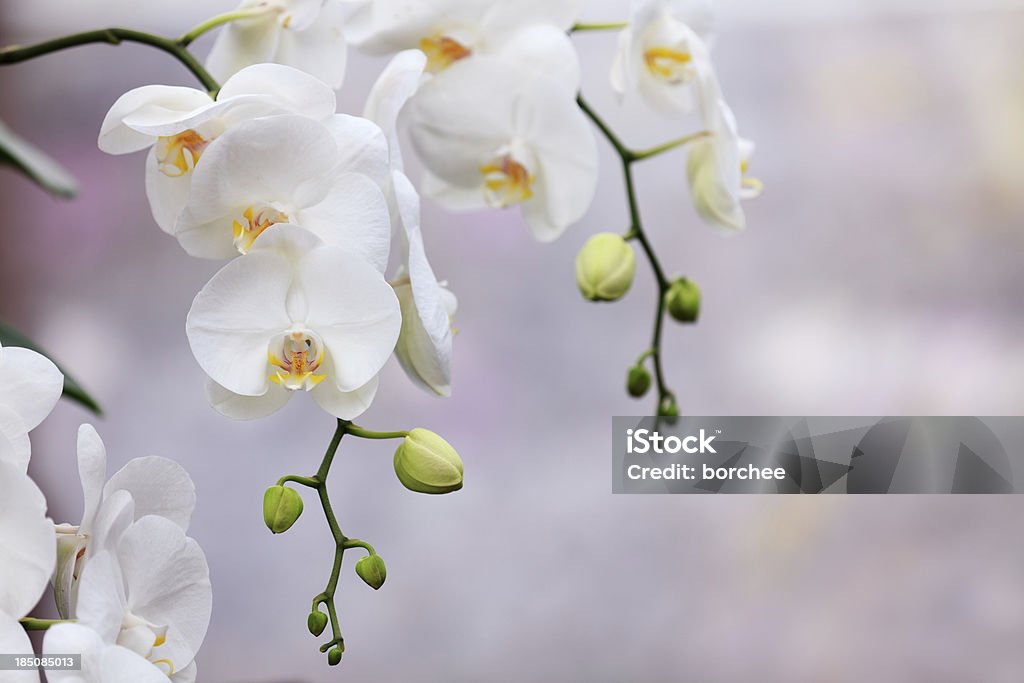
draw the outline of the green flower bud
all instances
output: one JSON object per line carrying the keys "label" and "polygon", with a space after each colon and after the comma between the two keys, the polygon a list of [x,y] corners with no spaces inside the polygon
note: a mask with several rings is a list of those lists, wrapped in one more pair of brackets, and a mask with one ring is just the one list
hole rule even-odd
{"label": "green flower bud", "polygon": [[636,267],[635,255],[632,249],[620,235],[612,233],[600,233],[590,238],[579,253],[576,262],[576,275],[578,287],[585,299],[592,301],[615,301],[622,298],[629,291],[634,278]]}
{"label": "green flower bud", "polygon": [[309,614],[307,622],[308,629],[312,635],[319,636],[323,633],[328,623],[328,616],[317,609],[315,609]]}
{"label": "green flower bud", "polygon": [[680,412],[675,399],[670,397],[659,405],[658,417],[675,418],[679,417]]}
{"label": "green flower bud", "polygon": [[328,662],[330,666],[337,666],[342,660],[343,651],[340,647],[335,647],[328,652]]}
{"label": "green flower bud", "polygon": [[696,322],[699,316],[701,303],[701,292],[699,287],[693,282],[685,278],[680,278],[672,283],[665,295],[665,303],[669,313],[676,321],[683,323],[691,323]]}
{"label": "green flower bud", "polygon": [[627,390],[630,396],[637,398],[643,397],[649,391],[652,381],[652,377],[646,368],[641,363],[629,368],[627,380]]}
{"label": "green flower bud", "polygon": [[458,454],[443,438],[428,430],[418,428],[412,430],[399,446],[394,455],[394,467],[396,474],[403,485],[411,491],[429,494],[443,494],[461,489],[463,484],[463,464]]}
{"label": "green flower bud", "polygon": [[296,522],[303,510],[303,503],[299,494],[294,489],[284,486],[276,485],[267,489],[264,496],[264,519],[267,527],[275,534],[285,533]]}
{"label": "green flower bud", "polygon": [[384,562],[379,555],[374,554],[361,558],[356,564],[355,570],[359,577],[368,585],[375,590],[378,590],[384,583],[386,579],[386,567]]}

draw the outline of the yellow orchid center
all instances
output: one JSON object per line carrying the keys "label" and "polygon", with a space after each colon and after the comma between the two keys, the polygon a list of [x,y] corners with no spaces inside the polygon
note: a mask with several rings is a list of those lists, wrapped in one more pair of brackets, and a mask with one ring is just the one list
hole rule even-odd
{"label": "yellow orchid center", "polygon": [[234,243],[239,252],[243,254],[247,253],[257,238],[268,228],[276,224],[289,222],[289,218],[287,214],[270,206],[249,206],[244,210],[240,219],[235,219],[233,223],[233,237]]}
{"label": "yellow orchid center", "polygon": [[446,35],[438,35],[424,38],[420,42],[420,48],[426,55],[428,59],[426,71],[430,73],[438,73],[445,70],[455,62],[471,56],[472,50],[454,38]]}
{"label": "yellow orchid center", "polygon": [[741,177],[741,199],[753,199],[758,197],[763,193],[764,185],[762,181],[756,178],[747,175],[750,166],[750,162],[748,158],[743,158],[740,163]]}
{"label": "yellow orchid center", "polygon": [[518,161],[510,154],[505,154],[482,166],[480,170],[484,177],[485,197],[489,205],[498,208],[505,208],[529,200],[533,195],[532,187],[534,178],[525,165]]}
{"label": "yellow orchid center", "polygon": [[173,136],[158,138],[156,145],[156,157],[160,171],[170,177],[181,177],[191,172],[194,168],[206,147],[210,144],[210,140],[204,138],[194,130],[190,129]]}
{"label": "yellow orchid center", "polygon": [[660,46],[647,49],[644,53],[644,59],[647,69],[652,75],[673,85],[681,84],[691,81],[693,72],[692,67],[693,57],[687,50]]}
{"label": "yellow orchid center", "polygon": [[268,352],[268,362],[271,367],[270,380],[291,391],[303,390],[310,391],[327,377],[324,373],[316,374],[324,359],[324,347],[318,337],[311,332],[303,330],[291,330]]}

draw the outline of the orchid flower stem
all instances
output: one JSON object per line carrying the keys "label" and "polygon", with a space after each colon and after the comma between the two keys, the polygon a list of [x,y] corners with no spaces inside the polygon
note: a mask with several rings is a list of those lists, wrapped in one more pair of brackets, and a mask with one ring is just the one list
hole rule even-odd
{"label": "orchid flower stem", "polygon": [[252,9],[237,10],[219,14],[199,24],[182,35],[176,42],[183,47],[186,47],[206,33],[222,25],[236,21],[258,17],[269,13],[273,8],[269,6]]}
{"label": "orchid flower stem", "polygon": [[569,31],[573,33],[578,32],[609,31],[621,30],[629,26],[629,22],[608,22],[604,23],[579,23],[574,25]]}
{"label": "orchid flower stem", "polygon": [[220,87],[218,83],[182,43],[173,39],[131,29],[113,27],[73,34],[27,46],[14,45],[0,48],[0,65],[17,63],[59,51],[87,44],[102,43],[113,45],[119,45],[124,42],[133,42],[148,45],[168,53],[177,59],[198,79],[205,89],[211,93],[216,93]]}
{"label": "orchid flower stem", "polygon": [[346,433],[359,438],[376,440],[403,439],[410,434],[406,431],[384,432],[376,432],[362,428],[350,423],[347,427]]}
{"label": "orchid flower stem", "polygon": [[630,228],[626,234],[626,239],[635,240],[639,243],[648,260],[658,288],[657,306],[650,348],[640,357],[645,360],[649,356],[652,360],[658,396],[658,410],[674,400],[676,394],[668,387],[664,374],[662,360],[662,340],[663,324],[666,313],[665,297],[671,284],[643,227],[632,166],[637,162],[648,159],[691,142],[705,135],[701,133],[676,140],[648,150],[634,151],[622,141],[581,95],[576,99],[581,109],[591,120],[619,155],[622,165],[630,217]]}
{"label": "orchid flower stem", "polygon": [[60,624],[71,623],[75,623],[76,620],[43,619],[28,617],[24,617],[19,622],[26,631],[43,631]]}

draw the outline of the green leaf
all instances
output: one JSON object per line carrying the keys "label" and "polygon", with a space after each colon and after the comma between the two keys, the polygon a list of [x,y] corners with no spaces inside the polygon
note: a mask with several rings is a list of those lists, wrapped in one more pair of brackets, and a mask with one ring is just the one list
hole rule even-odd
{"label": "green leaf", "polygon": [[[98,416],[102,415],[103,411],[94,398],[57,362],[58,367],[64,375],[64,381],[63,396],[78,403]],[[0,321],[0,343],[4,346],[13,346],[27,348],[37,352],[53,360],[52,356],[42,349],[38,345],[14,328]]]}
{"label": "green leaf", "polygon": [[0,121],[0,164],[10,165],[19,170],[46,190],[60,197],[72,198],[77,194],[78,184],[72,175],[46,154],[18,136]]}

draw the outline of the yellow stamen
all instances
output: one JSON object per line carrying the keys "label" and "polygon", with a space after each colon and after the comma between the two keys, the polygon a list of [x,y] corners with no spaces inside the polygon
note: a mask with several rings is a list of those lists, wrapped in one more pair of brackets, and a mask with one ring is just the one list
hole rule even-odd
{"label": "yellow stamen", "polygon": [[441,35],[423,38],[420,42],[420,49],[426,54],[428,59],[426,71],[430,73],[438,73],[444,70],[457,61],[467,58],[473,51],[451,37]]}
{"label": "yellow stamen", "polygon": [[160,171],[170,177],[180,177],[192,171],[209,142],[195,131],[190,129],[173,136],[158,138],[156,146],[156,157]]}
{"label": "yellow stamen", "polygon": [[162,664],[166,664],[169,670],[164,672],[167,676],[171,676],[175,673],[175,669],[174,665],[172,661],[168,659],[160,659],[152,662],[152,664],[157,665]]}
{"label": "yellow stamen", "polygon": [[648,49],[644,53],[644,60],[649,71],[655,76],[665,80],[672,84],[680,84],[690,81],[692,55],[688,52],[666,47],[657,47]]}
{"label": "yellow stamen", "polygon": [[155,639],[153,645],[154,648],[163,645],[166,641],[166,633],[159,633]]}
{"label": "yellow stamen", "polygon": [[533,195],[532,186],[534,179],[525,166],[506,154],[495,161],[482,166],[480,170],[484,177],[486,199],[490,205],[499,208],[503,208],[529,200]]}
{"label": "yellow stamen", "polygon": [[292,331],[283,339],[279,353],[268,351],[268,364],[277,371],[272,370],[269,379],[280,386],[293,391],[301,389],[311,390],[326,378],[326,374],[316,374],[324,359],[324,351],[322,345],[316,339],[301,331]]}
{"label": "yellow stamen", "polygon": [[258,208],[249,205],[243,212],[241,221],[236,219],[233,223],[233,237],[234,243],[239,252],[243,254],[247,253],[257,238],[268,228],[275,224],[288,222],[289,218],[287,214],[266,206]]}

